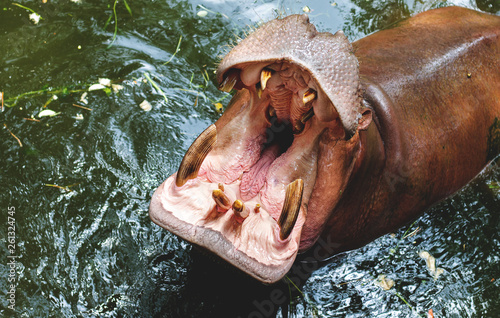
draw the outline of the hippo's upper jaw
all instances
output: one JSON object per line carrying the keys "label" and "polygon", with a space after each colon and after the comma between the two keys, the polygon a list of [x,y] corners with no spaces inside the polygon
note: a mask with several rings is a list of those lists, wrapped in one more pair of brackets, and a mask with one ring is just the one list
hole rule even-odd
{"label": "hippo's upper jaw", "polygon": [[306,250],[316,241],[331,213],[338,202],[352,172],[359,148],[359,131],[369,125],[371,116],[364,116],[359,91],[358,65],[350,44],[340,31],[336,34],[318,33],[305,16],[295,16],[268,22],[239,44],[224,58],[219,67],[217,77],[222,90],[229,91],[235,88],[239,91],[233,98],[222,117],[203,132],[188,150],[177,173],[169,177],[155,192],[150,207],[150,216],[155,223],[183,238],[213,252],[250,275],[266,283],[276,282],[284,276],[292,265],[299,250]]}

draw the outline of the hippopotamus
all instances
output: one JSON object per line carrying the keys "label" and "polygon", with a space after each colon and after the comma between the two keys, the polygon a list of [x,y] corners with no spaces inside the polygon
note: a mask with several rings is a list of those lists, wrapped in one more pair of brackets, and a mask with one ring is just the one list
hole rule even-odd
{"label": "hippopotamus", "polygon": [[435,203],[455,193],[484,169],[500,152],[500,17],[459,7],[447,7],[418,14],[387,29],[350,43],[343,32],[321,33],[310,23],[307,15],[293,15],[265,23],[229,51],[219,64],[216,77],[222,92],[237,90],[221,117],[200,134],[187,151],[177,171],[158,187],[151,199],[149,213],[153,222],[184,239],[209,251],[262,282],[273,283],[285,276],[299,254],[315,248],[314,257],[319,260],[359,247],[410,222]]}

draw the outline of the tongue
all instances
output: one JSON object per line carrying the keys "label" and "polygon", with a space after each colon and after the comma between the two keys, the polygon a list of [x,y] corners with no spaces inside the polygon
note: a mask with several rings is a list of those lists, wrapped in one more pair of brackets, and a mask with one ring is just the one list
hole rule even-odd
{"label": "tongue", "polygon": [[260,159],[251,167],[249,171],[244,172],[241,180],[240,191],[241,196],[243,200],[249,200],[255,197],[263,186],[269,168],[273,162],[277,158],[279,151],[279,146],[275,144],[267,148],[263,151]]}

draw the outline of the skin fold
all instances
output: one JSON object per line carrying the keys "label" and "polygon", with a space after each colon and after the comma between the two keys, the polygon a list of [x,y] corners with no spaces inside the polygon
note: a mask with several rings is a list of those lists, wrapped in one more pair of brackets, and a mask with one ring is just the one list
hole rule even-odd
{"label": "skin fold", "polygon": [[[264,283],[274,283],[285,275],[298,254],[314,250],[314,258],[318,260],[361,246],[415,219],[429,207],[457,191],[483,170],[500,152],[500,17],[457,7],[449,7],[421,13],[386,30],[375,33],[351,44],[340,30],[337,34],[319,33],[303,14],[270,21],[238,44],[222,61],[218,69],[217,78],[223,90],[238,90],[221,118],[215,123],[213,143],[197,174],[176,184],[174,174],[161,185],[152,197],[150,215],[154,222],[177,235],[214,253]],[[300,178],[304,185],[299,202],[297,219],[289,237],[280,238],[280,215],[290,213],[283,209],[288,184]],[[223,210],[213,201],[212,192],[218,189],[226,193],[229,204]],[[242,218],[229,207],[236,199],[246,204],[248,218]],[[308,109],[315,114],[304,119]]]}

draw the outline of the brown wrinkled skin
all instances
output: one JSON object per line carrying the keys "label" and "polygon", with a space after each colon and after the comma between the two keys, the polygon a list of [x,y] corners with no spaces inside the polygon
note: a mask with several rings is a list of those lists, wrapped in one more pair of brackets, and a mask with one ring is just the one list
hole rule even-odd
{"label": "brown wrinkled skin", "polygon": [[430,206],[456,192],[478,174],[491,160],[491,154],[498,154],[498,144],[488,142],[496,118],[500,118],[500,17],[456,7],[450,7],[422,13],[389,30],[381,31],[353,43],[355,54],[359,61],[362,86],[365,102],[375,110],[375,121],[370,125],[379,128],[360,132],[361,150],[352,178],[336,208],[325,226],[321,239],[329,244],[326,255],[358,247],[409,222]]}

